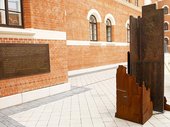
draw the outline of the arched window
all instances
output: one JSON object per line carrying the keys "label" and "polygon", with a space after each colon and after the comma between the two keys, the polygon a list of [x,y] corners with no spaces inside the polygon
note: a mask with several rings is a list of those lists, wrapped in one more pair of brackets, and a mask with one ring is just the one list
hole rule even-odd
{"label": "arched window", "polygon": [[110,20],[108,18],[106,21],[106,34],[107,42],[111,42],[112,40],[112,25]]}
{"label": "arched window", "polygon": [[164,14],[168,14],[168,7],[166,5],[164,8]]}
{"label": "arched window", "polygon": [[164,38],[164,52],[168,52],[168,40],[169,42],[168,38]]}
{"label": "arched window", "polygon": [[127,24],[127,42],[130,42],[130,24]]}
{"label": "arched window", "polygon": [[91,15],[90,18],[89,22],[90,26],[90,40],[93,41],[97,41],[97,21],[94,15]]}
{"label": "arched window", "polygon": [[168,30],[168,23],[166,21],[164,24],[164,30]]}

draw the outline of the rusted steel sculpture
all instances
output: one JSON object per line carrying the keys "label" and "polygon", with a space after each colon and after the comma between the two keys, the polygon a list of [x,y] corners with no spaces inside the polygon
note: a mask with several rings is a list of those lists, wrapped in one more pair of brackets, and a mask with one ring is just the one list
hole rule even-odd
{"label": "rusted steel sculpture", "polygon": [[147,88],[148,86],[151,90],[151,99],[153,103],[153,109],[156,111],[163,112],[164,110],[164,41],[163,43],[164,37],[164,32],[163,28],[164,18],[163,9],[160,9],[156,10],[156,6],[154,3],[153,5],[143,6],[142,9],[142,19],[141,17],[135,18],[131,16],[130,19],[130,71],[129,69],[130,74],[135,76],[138,83],[142,84],[144,81]]}
{"label": "rusted steel sculpture", "polygon": [[170,105],[168,103],[167,105],[167,100],[165,96],[164,99],[164,109],[168,111],[170,111]]}
{"label": "rusted steel sculpture", "polygon": [[117,68],[116,80],[117,86],[116,84],[117,89],[117,93],[116,91],[117,97],[117,101],[116,103],[117,111],[115,115],[116,117],[132,121],[138,123],[143,124],[152,116],[153,106],[153,105],[150,99],[150,89],[146,89],[145,85],[140,85],[136,83],[136,78],[127,74],[126,73],[126,68],[123,66],[119,66],[118,70]]}

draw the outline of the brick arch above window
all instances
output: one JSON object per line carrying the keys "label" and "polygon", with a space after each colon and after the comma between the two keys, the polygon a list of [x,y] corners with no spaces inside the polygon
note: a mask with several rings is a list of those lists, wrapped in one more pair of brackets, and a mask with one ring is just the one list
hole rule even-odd
{"label": "brick arch above window", "polygon": [[106,25],[106,22],[108,18],[110,20],[112,25],[116,25],[116,21],[112,14],[110,14],[110,13],[106,15],[104,21]]}
{"label": "brick arch above window", "polygon": [[169,12],[169,6],[168,5],[164,5],[162,8],[164,9],[164,14],[168,14]]}
{"label": "brick arch above window", "polygon": [[88,12],[87,19],[88,20],[90,20],[90,16],[93,15],[94,15],[97,21],[98,22],[102,22],[101,16],[97,10],[96,9],[92,9]]}
{"label": "brick arch above window", "polygon": [[169,22],[165,21],[164,24],[164,30],[168,30]]}
{"label": "brick arch above window", "polygon": [[168,50],[169,38],[165,36],[164,39],[164,51],[165,53],[169,51]]}
{"label": "brick arch above window", "polygon": [[169,37],[165,36],[164,39],[164,44],[168,45],[169,43]]}
{"label": "brick arch above window", "polygon": [[165,36],[164,39],[167,39],[169,42],[169,37],[167,36]]}

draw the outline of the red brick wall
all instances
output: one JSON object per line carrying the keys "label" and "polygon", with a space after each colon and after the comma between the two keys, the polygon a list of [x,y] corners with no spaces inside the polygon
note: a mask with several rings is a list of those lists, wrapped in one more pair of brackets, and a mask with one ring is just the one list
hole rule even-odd
{"label": "red brick wall", "polygon": [[127,52],[129,49],[129,47],[127,46],[123,47],[119,46],[68,46],[68,70],[73,70],[87,68],[92,67],[105,65],[117,63],[122,62],[126,62],[127,60]]}
{"label": "red brick wall", "polygon": [[106,41],[106,33],[105,35],[106,30],[106,26],[104,22],[105,16],[109,13],[111,13],[115,19],[116,20],[116,24],[114,27],[114,40],[112,41],[126,41],[126,29],[125,25],[127,20],[128,20],[130,15],[137,16],[141,15],[141,12],[126,6],[114,1],[115,0],[98,0],[97,2],[93,0],[81,0],[81,2],[76,0],[65,0],[66,16],[66,25],[67,39],[70,40],[90,40],[89,35],[89,22],[87,19],[88,12],[92,9],[96,9],[99,13],[101,16],[102,22],[98,25],[100,25],[99,37],[99,41]]}
{"label": "red brick wall", "polygon": [[34,43],[38,44],[42,43],[49,44],[50,60],[50,67],[51,71],[50,73],[38,74],[37,75],[21,77],[17,78],[13,78],[4,80],[0,80],[0,97],[7,96],[11,95],[28,91],[37,89],[54,85],[67,82],[68,78],[67,73],[68,69],[67,62],[67,51],[66,42],[64,41],[43,40],[26,39],[8,38],[0,38],[0,43],[30,43],[34,44]]}
{"label": "red brick wall", "polygon": [[32,28],[41,29],[50,30],[65,31],[65,9],[64,0],[23,0],[23,4],[24,18],[24,24],[25,28]]}
{"label": "red brick wall", "polygon": [[[141,14],[140,12],[112,0],[98,0],[97,2],[93,0],[82,0],[80,1],[74,0],[32,0],[24,0],[23,2],[24,20],[24,26],[25,28],[29,28],[44,29],[49,30],[66,31],[67,33],[67,38],[70,40],[89,40],[89,23],[87,20],[87,15],[89,10],[93,8],[97,10],[100,14],[102,19],[102,23],[100,25],[100,35],[99,37],[101,41],[105,41],[106,40],[105,31],[105,26],[104,19],[106,14],[111,13],[114,17],[116,20],[116,25],[114,26],[115,30],[114,31],[115,35],[113,41],[126,41],[126,31],[125,24],[131,14],[132,15],[137,16]],[[139,0],[139,6],[143,5],[143,1],[145,0]],[[134,0],[131,2],[134,3]]]}
{"label": "red brick wall", "polygon": [[32,27],[31,16],[31,4],[30,0],[24,0],[23,3],[23,12],[24,26],[26,28],[31,28]]}
{"label": "red brick wall", "polygon": [[[105,17],[108,13],[112,14],[116,21],[116,25],[112,26],[113,30],[112,31],[112,41],[122,42],[126,42],[127,38],[126,36],[127,32],[126,23],[129,18],[130,15],[137,16],[141,15],[141,12],[124,5],[121,4],[112,0],[98,0],[97,2],[93,0],[81,0],[81,2],[80,2],[76,0],[65,0],[66,16],[66,26],[67,40],[80,40],[80,42],[77,41],[77,43],[81,43],[81,41],[87,41],[90,40],[89,35],[89,22],[87,18],[88,12],[92,9],[96,9],[99,13],[101,17],[102,21],[97,24],[98,32],[98,41],[106,41],[106,25],[104,22]],[[68,46],[68,70],[73,70],[91,67],[99,66],[116,63],[123,62],[127,61],[126,54],[130,47],[112,46],[76,46],[72,45],[74,46]],[[143,0],[142,1],[138,4],[143,4]]]}
{"label": "red brick wall", "polygon": [[[47,30],[61,31],[65,31],[67,35],[67,40],[81,40],[85,41],[90,39],[89,36],[89,21],[87,20],[87,16],[88,12],[92,9],[96,9],[100,14],[102,19],[102,23],[98,23],[98,35],[99,41],[106,41],[106,27],[104,21],[106,14],[111,13],[116,20],[116,24],[113,28],[113,41],[126,41],[126,29],[125,25],[130,15],[139,16],[141,12],[119,3],[112,0],[100,0],[96,1],[92,0],[32,0],[23,0],[24,24],[24,28],[31,28]],[[0,80],[0,97],[7,96],[19,93],[42,88],[62,83],[67,82],[68,78],[67,74],[68,70],[73,70],[78,69],[98,66],[122,62],[126,61],[126,53],[129,49],[129,47],[111,46],[66,46],[66,41],[46,40],[25,39],[9,38],[0,38],[0,43],[45,43],[49,44],[50,50],[50,56],[51,72],[49,73],[35,75],[8,79],[4,80]]]}
{"label": "red brick wall", "polygon": [[[96,9],[100,14],[102,19],[102,23],[100,23],[100,27],[99,36],[100,40],[98,41],[106,41],[105,31],[106,31],[104,20],[106,14],[111,13],[114,17],[116,21],[116,25],[114,27],[114,40],[112,41],[126,41],[126,31],[125,24],[131,14],[132,15],[137,16],[141,14],[142,13],[138,11],[127,6],[121,4],[112,0],[98,0],[97,2],[93,0],[83,0],[79,1],[75,0],[33,0],[24,0],[23,2],[24,18],[24,26],[25,28],[29,28],[44,29],[49,30],[66,31],[67,33],[67,39],[70,40],[89,40],[89,23],[87,19],[87,15],[90,10],[92,9]],[[144,0],[140,0],[139,3],[140,7],[142,5]],[[134,3],[134,1],[131,2]]]}
{"label": "red brick wall", "polygon": [[[169,23],[168,27],[168,31],[166,31],[164,32],[165,36],[169,38],[170,39],[170,15],[166,14],[165,16],[164,14],[164,21],[168,21]],[[170,14],[170,0],[164,0],[162,1],[158,1],[157,5],[158,3],[158,8],[162,8],[164,5],[168,5],[169,7],[169,11],[168,9],[169,14]],[[170,40],[169,39],[168,46],[169,44],[168,48],[169,53],[170,51]]]}

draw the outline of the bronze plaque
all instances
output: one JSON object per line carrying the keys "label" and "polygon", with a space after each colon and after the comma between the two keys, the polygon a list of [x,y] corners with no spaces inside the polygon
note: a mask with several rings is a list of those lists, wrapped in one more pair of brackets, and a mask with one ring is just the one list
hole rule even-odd
{"label": "bronze plaque", "polygon": [[49,50],[49,45],[47,44],[9,44],[1,43],[0,46],[0,79],[12,78],[29,75],[44,73],[50,72]]}
{"label": "bronze plaque", "polygon": [[163,44],[164,36],[164,32],[163,28],[164,18],[163,9],[156,10],[156,5],[154,4],[142,7],[142,18],[137,18],[130,17],[130,29],[131,34],[130,49],[130,74],[135,75],[138,83],[142,83],[144,81],[147,87],[151,88],[151,98],[153,102],[153,106],[155,111],[158,111],[163,112],[164,110],[164,42]]}

